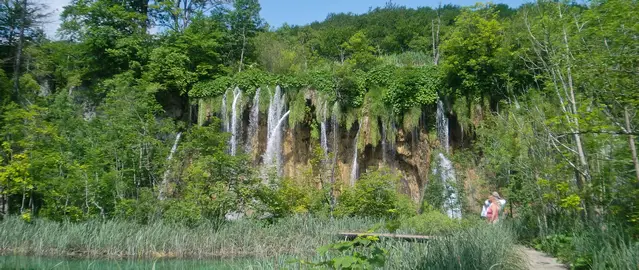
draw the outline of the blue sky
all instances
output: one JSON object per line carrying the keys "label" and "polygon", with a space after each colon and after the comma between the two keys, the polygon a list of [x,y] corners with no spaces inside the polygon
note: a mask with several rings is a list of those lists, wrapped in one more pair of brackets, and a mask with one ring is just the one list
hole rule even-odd
{"label": "blue sky", "polygon": [[[285,23],[293,25],[302,25],[310,23],[314,21],[321,21],[330,13],[351,12],[359,14],[366,12],[372,7],[384,6],[389,0],[261,0],[262,11],[261,16],[273,27],[279,27]],[[48,35],[53,35],[59,24],[59,15],[62,10],[62,7],[68,4],[70,0],[38,0],[47,4],[52,12],[52,16],[44,27]],[[440,1],[406,0],[392,0],[394,4],[410,7],[430,6],[433,7],[438,5]],[[462,6],[474,5],[478,1],[474,0],[449,0],[440,2],[443,4],[449,3]],[[527,1],[523,0],[494,0],[493,3],[504,3],[516,7]]]}
{"label": "blue sky", "polygon": [[[285,23],[293,25],[301,25],[323,20],[330,13],[351,12],[359,14],[367,12],[370,7],[375,7],[384,6],[389,0],[261,0],[262,11],[261,16],[273,27],[278,27]],[[393,3],[401,6],[414,7],[430,6],[434,7],[439,5],[440,1],[408,0],[392,0]],[[441,1],[442,5],[449,3],[462,6],[469,6],[482,1],[470,0],[452,0],[447,1]],[[512,7],[517,7],[524,3],[530,1],[518,0],[493,0],[492,3],[502,3],[507,4]]]}

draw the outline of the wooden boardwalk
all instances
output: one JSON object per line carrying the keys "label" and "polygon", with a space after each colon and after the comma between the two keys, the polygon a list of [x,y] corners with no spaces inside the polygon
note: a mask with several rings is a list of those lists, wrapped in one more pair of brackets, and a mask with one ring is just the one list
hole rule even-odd
{"label": "wooden boardwalk", "polygon": [[390,238],[403,240],[408,241],[412,241],[423,242],[437,238],[433,236],[417,235],[398,234],[384,233],[360,233],[348,232],[344,232],[339,234],[340,237],[345,239],[350,240],[354,239],[359,236],[375,236],[381,238]]}

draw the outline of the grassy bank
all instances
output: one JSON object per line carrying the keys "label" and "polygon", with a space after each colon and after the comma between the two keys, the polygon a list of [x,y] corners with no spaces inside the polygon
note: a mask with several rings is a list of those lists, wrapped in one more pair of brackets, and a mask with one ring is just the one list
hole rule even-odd
{"label": "grassy bank", "polygon": [[600,226],[593,225],[571,231],[563,231],[553,232],[543,237],[538,238],[533,241],[535,248],[556,256],[562,261],[567,264],[573,269],[639,269],[639,243],[630,234],[619,227],[610,225],[605,226],[599,225]]}
{"label": "grassy bank", "polygon": [[[290,217],[271,224],[248,220],[225,224],[215,231],[205,225],[193,228],[161,223],[142,225],[120,221],[73,223],[60,223],[43,220],[28,224],[17,218],[10,218],[0,223],[0,247],[5,253],[38,256],[78,256],[94,258],[154,258],[161,257],[184,258],[235,259],[224,264],[245,269],[266,269],[297,266],[287,261],[294,258],[315,261],[329,260],[341,254],[329,254],[322,256],[317,253],[317,248],[338,241],[334,235],[341,231],[365,231],[379,223],[372,219],[349,218],[330,220],[308,217]],[[385,268],[390,269],[490,269],[526,269],[522,257],[515,249],[512,234],[507,228],[498,228],[484,225],[457,230],[425,243],[416,243],[397,240],[382,240],[376,245],[388,251]]]}
{"label": "grassy bank", "polygon": [[290,217],[271,225],[259,221],[245,220],[226,224],[215,230],[206,224],[193,228],[160,222],[148,225],[144,225],[123,221],[94,221],[81,223],[55,222],[37,219],[33,224],[28,224],[17,218],[10,218],[0,223],[0,250],[14,254],[26,254],[40,256],[67,256],[71,255],[89,257],[129,258],[172,257],[180,258],[231,257],[270,257],[282,254],[301,255],[314,251],[316,247],[329,243],[337,232],[348,230],[366,230],[375,224],[374,220],[355,218],[341,219],[332,221],[323,219]]}

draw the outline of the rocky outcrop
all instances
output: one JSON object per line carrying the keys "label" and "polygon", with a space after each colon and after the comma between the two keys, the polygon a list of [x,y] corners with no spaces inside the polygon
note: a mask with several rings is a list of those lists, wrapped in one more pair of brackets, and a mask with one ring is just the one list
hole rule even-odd
{"label": "rocky outcrop", "polygon": [[[417,202],[421,199],[423,188],[429,180],[432,149],[438,146],[438,141],[423,130],[418,130],[419,134],[407,133],[399,129],[396,142],[387,147],[386,160],[384,162],[383,144],[379,143],[375,146],[369,142],[358,153],[359,174],[385,166],[402,175],[402,190]],[[311,135],[311,128],[304,125],[299,125],[294,128],[289,128],[284,137],[283,146],[283,176],[298,179],[306,177],[313,157],[313,147],[319,146],[319,141],[315,142]],[[337,150],[336,167],[336,178],[344,187],[350,184],[353,161],[354,142],[357,132],[357,125],[354,125],[349,131],[342,127],[337,130],[337,141],[329,140],[329,148],[332,152]],[[331,130],[328,137],[333,138],[335,130]]]}
{"label": "rocky outcrop", "polygon": [[[429,132],[424,128],[419,128],[409,131],[405,131],[400,128],[396,131],[394,141],[381,142],[385,134],[375,134],[371,132],[382,132],[380,127],[374,131],[368,128],[362,128],[360,132],[360,140],[357,163],[357,175],[383,167],[387,167],[401,175],[402,182],[401,187],[404,193],[410,196],[416,202],[420,201],[424,188],[428,182],[431,171],[432,150],[441,147],[434,130]],[[293,127],[285,126],[282,138],[282,160],[280,170],[283,176],[299,181],[308,180],[313,160],[321,159],[326,160],[325,156],[318,157],[315,148],[320,147],[320,139],[310,135],[314,132],[309,124],[301,123]],[[357,147],[355,140],[357,136],[359,127],[370,127],[371,121],[380,121],[366,117],[362,117],[348,129],[342,125],[336,126],[332,123],[327,123],[327,142],[329,151],[334,158],[327,162],[325,168],[335,166],[334,173],[336,181],[343,186],[348,186],[351,182],[355,147]],[[249,138],[246,130],[241,132],[241,144],[251,143],[251,153],[247,153],[254,159],[254,165],[258,166],[264,162],[264,154],[267,148],[268,120],[268,112],[261,111],[257,121],[259,127],[253,138]],[[200,103],[200,117],[216,114],[211,101]],[[242,126],[244,130],[250,126],[250,106],[244,106],[244,110],[241,116]],[[315,109],[310,100],[314,98],[310,95],[307,99],[310,110],[309,115],[315,115]],[[330,179],[323,176],[321,180],[327,183]],[[429,126],[423,121],[420,126]]]}

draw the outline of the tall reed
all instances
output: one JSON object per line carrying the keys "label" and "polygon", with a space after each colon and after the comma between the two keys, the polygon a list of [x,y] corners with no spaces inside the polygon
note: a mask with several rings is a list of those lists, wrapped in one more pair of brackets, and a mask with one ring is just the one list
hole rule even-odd
{"label": "tall reed", "polygon": [[370,219],[350,218],[331,220],[308,217],[293,217],[283,219],[274,224],[251,220],[245,220],[229,223],[220,227],[204,224],[194,228],[173,224],[158,222],[146,226],[124,221],[91,221],[82,223],[56,222],[44,220],[37,220],[32,224],[28,224],[17,218],[11,217],[0,223],[0,249],[6,253],[57,256],[73,255],[91,257],[124,257],[133,258],[156,257],[200,258],[211,257],[268,257],[284,254],[299,255],[313,253],[316,247],[329,243],[339,231],[364,230],[373,226],[376,222]]}
{"label": "tall reed", "polygon": [[513,233],[508,227],[483,225],[454,232],[447,236],[433,240],[429,244],[426,252],[419,263],[418,268],[421,269],[528,269],[525,257],[515,245],[515,238]]}
{"label": "tall reed", "polygon": [[[380,226],[377,220],[357,218],[344,218],[331,220],[309,217],[289,217],[272,224],[251,220],[244,220],[225,224],[217,229],[206,224],[193,228],[160,222],[142,226],[135,223],[120,221],[94,221],[82,223],[61,223],[37,219],[33,224],[28,224],[17,218],[10,218],[0,223],[0,250],[12,254],[25,254],[37,256],[63,256],[74,255],[93,258],[127,258],[131,259],[164,257],[179,258],[206,258],[217,259],[212,265],[226,269],[269,269],[285,267],[296,267],[286,262],[294,258],[315,261],[326,260],[316,252],[317,248],[337,241],[336,233],[346,231],[366,231],[371,228]],[[389,239],[383,239],[377,244],[388,251],[385,269],[525,269],[525,262],[514,246],[513,233],[507,228],[499,228],[483,224],[470,228],[463,228],[424,243]],[[193,264],[161,260],[153,264],[169,266],[173,268],[188,267]],[[129,265],[149,266],[153,260],[142,260]],[[114,262],[99,260],[92,262],[110,265]],[[120,261],[116,264],[126,264],[128,261]]]}

